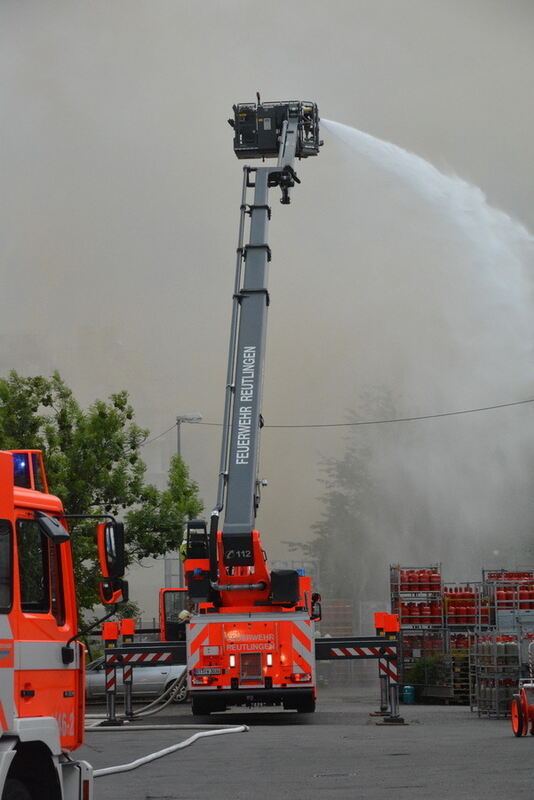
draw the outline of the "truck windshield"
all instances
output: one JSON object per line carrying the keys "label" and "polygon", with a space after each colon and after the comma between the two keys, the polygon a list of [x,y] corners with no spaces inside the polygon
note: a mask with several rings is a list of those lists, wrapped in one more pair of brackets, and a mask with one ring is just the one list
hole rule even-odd
{"label": "truck windshield", "polygon": [[163,633],[166,641],[184,641],[186,634],[184,620],[180,619],[180,614],[186,607],[188,596],[186,591],[171,590],[163,592],[164,617],[161,623],[164,627]]}
{"label": "truck windshield", "polygon": [[7,520],[0,520],[0,613],[6,613],[11,610],[12,594],[12,585],[11,574],[12,568],[11,545],[11,523]]}

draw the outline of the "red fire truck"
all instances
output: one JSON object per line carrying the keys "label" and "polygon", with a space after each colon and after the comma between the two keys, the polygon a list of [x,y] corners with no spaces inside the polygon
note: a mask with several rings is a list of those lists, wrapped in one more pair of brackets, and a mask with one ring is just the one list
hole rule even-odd
{"label": "red fire truck", "polygon": [[[186,623],[188,678],[193,714],[205,714],[236,705],[276,705],[309,713],[315,710],[315,648],[313,620],[319,617],[319,595],[312,595],[310,579],[293,570],[269,570],[255,521],[263,481],[258,480],[259,434],[263,424],[261,405],[268,302],[267,275],[272,253],[266,240],[271,209],[268,205],[269,188],[280,187],[282,204],[290,203],[290,191],[299,180],[293,166],[295,159],[318,155],[320,145],[318,108],[314,103],[295,101],[263,102],[234,105],[234,118],[229,121],[234,130],[234,150],[239,159],[278,159],[273,166],[244,167],[242,194],[230,340],[218,494],[208,533],[206,522],[196,520],[188,524],[184,570],[188,592],[190,618]],[[243,243],[249,216],[249,242]],[[224,507],[224,525],[219,530],[219,519]]]}
{"label": "red fire truck", "polygon": [[[92,769],[86,762],[74,760],[70,754],[82,745],[84,734],[84,648],[77,639],[78,625],[71,545],[61,500],[49,493],[41,452],[33,450],[0,451],[0,792],[2,800],[92,800]],[[99,554],[105,580],[101,584],[101,600],[115,605],[126,593],[126,583],[121,580],[124,569],[123,533],[121,525],[111,520],[97,525]]]}

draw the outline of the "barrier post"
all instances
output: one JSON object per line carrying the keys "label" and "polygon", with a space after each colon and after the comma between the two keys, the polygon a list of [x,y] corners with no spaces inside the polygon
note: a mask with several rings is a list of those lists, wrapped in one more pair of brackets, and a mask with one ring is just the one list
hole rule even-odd
{"label": "barrier post", "polygon": [[[101,724],[107,726],[118,726],[122,724],[116,717],[116,669],[114,664],[110,663],[106,653],[105,660],[105,679],[106,701],[106,709],[107,719]],[[107,622],[103,623],[102,636],[105,651],[110,649],[116,647],[119,633],[119,627],[117,622]]]}
{"label": "barrier post", "polygon": [[[125,716],[129,718],[133,717],[133,700],[132,696],[133,684],[133,668],[130,662],[123,661],[123,668],[124,702]],[[135,632],[135,619],[122,619],[120,622],[120,633],[122,637],[122,644],[128,644],[133,643]]]}
{"label": "barrier post", "polygon": [[[389,699],[389,677],[384,658],[378,658],[378,671],[380,694],[380,704],[379,711],[370,713],[370,716],[378,716],[383,717],[390,714]],[[387,625],[386,619],[389,615],[384,612],[378,612],[374,614],[374,623],[377,636],[386,637],[385,628]]]}
{"label": "barrier post", "polygon": [[[384,663],[383,667],[388,676],[389,686],[389,703],[391,710],[390,714],[384,718],[380,725],[402,725],[406,724],[404,720],[399,714],[399,696],[398,673],[398,646],[396,644],[393,655],[385,652],[384,657]],[[385,640],[390,641],[398,638],[400,634],[399,616],[395,614],[384,614],[382,618]]]}

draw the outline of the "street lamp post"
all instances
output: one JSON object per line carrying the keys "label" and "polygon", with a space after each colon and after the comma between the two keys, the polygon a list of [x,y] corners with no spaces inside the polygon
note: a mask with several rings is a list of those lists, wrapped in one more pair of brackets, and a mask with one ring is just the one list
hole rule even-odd
{"label": "street lamp post", "polygon": [[[164,556],[164,583],[166,588],[172,588],[174,583],[176,587],[176,582],[173,577],[172,562],[177,560],[179,572],[178,577],[178,586],[183,587],[183,570],[181,560],[175,558]],[[197,423],[202,420],[202,416],[198,413],[190,413],[176,416],[177,435],[176,450],[178,456],[181,456],[181,424],[184,422],[193,423]]]}
{"label": "street lamp post", "polygon": [[177,454],[181,457],[181,424],[184,422],[192,422],[190,423],[200,422],[202,419],[202,415],[195,413],[189,413],[191,414],[178,415],[176,418],[177,434]]}

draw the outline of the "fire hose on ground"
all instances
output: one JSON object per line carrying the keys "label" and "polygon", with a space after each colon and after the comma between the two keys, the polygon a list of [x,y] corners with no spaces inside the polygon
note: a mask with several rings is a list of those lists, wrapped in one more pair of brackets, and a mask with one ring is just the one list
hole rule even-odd
{"label": "fire hose on ground", "polygon": [[[184,741],[175,744],[161,750],[147,755],[129,763],[95,770],[93,774],[94,778],[131,771],[177,751],[185,748],[193,744],[200,739],[219,735],[239,733],[249,731],[249,727],[245,725],[230,727],[198,732]],[[112,730],[122,730],[119,728],[109,729]],[[148,726],[152,729],[157,726]],[[140,730],[145,726],[140,726]]]}
{"label": "fire hose on ground", "polygon": [[[131,731],[173,729],[210,728],[196,733],[187,739],[156,752],[147,755],[129,763],[95,770],[93,774],[95,778],[131,771],[146,764],[194,744],[198,739],[219,735],[245,732],[249,731],[249,727],[245,725],[237,726],[228,726],[215,728],[211,726],[194,724],[188,725],[175,725],[171,724],[153,725],[135,725],[124,727],[108,727],[95,721],[94,725],[86,726],[86,731],[95,732],[120,731]],[[185,672],[177,681],[153,701],[140,709],[131,717],[120,719],[126,723],[157,713],[168,705],[182,688],[186,678]],[[87,719],[99,720],[106,719],[106,715],[87,715]]]}

